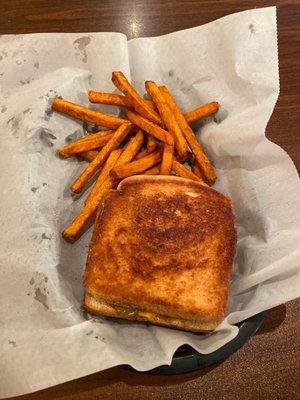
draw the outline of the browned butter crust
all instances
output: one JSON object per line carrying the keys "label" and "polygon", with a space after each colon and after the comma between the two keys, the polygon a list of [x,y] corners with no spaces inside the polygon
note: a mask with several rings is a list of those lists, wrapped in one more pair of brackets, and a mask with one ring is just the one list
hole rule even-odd
{"label": "browned butter crust", "polygon": [[190,180],[169,176],[135,176],[123,180],[117,190],[110,191],[99,210],[90,246],[84,280],[86,292],[85,305],[89,310],[116,317],[145,321],[192,331],[211,331],[223,320],[227,302],[229,277],[235,252],[236,240],[235,220],[232,212],[230,200],[225,196],[210,188]]}

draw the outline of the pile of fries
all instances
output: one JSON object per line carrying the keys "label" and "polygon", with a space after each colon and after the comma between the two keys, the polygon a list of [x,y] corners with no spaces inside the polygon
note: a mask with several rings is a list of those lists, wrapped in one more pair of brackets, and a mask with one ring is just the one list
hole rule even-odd
{"label": "pile of fries", "polygon": [[[157,175],[167,175],[172,174],[197,181],[204,185],[212,184],[215,180],[216,176],[213,166],[204,152],[191,127],[190,123],[211,115],[218,111],[219,106],[217,102],[212,102],[201,106],[190,112],[183,114],[166,86],[158,86],[154,81],[145,81],[145,89],[152,100],[147,100],[140,96],[121,72],[116,71],[112,73],[112,81],[123,95],[88,91],[88,98],[91,103],[114,105],[125,108],[126,119],[109,115],[57,98],[52,102],[52,109],[86,122],[107,128],[108,129],[87,135],[59,149],[59,155],[63,158],[74,156],[79,156],[89,162],[77,179],[71,184],[71,192],[76,193],[82,193],[91,179],[96,178],[82,209],[62,234],[67,241],[74,242],[94,219],[98,208],[103,198],[110,189],[114,189],[122,179],[136,174]],[[186,161],[191,165],[191,169],[183,165]]]}

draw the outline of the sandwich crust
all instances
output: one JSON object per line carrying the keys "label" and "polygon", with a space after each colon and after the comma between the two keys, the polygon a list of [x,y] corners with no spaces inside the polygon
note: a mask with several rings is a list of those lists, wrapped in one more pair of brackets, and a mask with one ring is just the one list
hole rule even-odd
{"label": "sandwich crust", "polygon": [[116,190],[110,191],[99,210],[88,255],[84,282],[86,291],[85,306],[91,311],[110,316],[136,320],[140,320],[191,331],[211,331],[223,320],[227,302],[229,278],[235,252],[236,238],[235,220],[232,212],[230,200],[220,193],[195,181],[169,176],[135,176],[123,180]]}

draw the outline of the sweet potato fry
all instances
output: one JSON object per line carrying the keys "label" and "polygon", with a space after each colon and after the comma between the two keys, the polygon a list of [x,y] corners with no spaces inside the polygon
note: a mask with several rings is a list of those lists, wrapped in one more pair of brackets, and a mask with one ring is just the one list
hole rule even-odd
{"label": "sweet potato fry", "polygon": [[172,145],[174,144],[174,142],[173,138],[169,132],[163,129],[159,126],[150,121],[136,113],[128,109],[126,109],[126,114],[129,120],[141,129],[153,136],[159,140],[165,143]]}
{"label": "sweet potato fry", "polygon": [[173,160],[172,169],[176,174],[178,176],[189,179],[197,181],[201,183],[206,186],[207,186],[205,182],[200,178],[196,175],[190,170],[176,160],[174,156]]}
{"label": "sweet potato fry", "polygon": [[152,100],[148,99],[144,99],[143,97],[144,102],[151,108],[156,112],[157,112],[157,110]]}
{"label": "sweet potato fry", "polygon": [[173,158],[173,154],[174,150],[173,146],[172,146],[165,144],[164,143],[163,152],[161,166],[160,171],[160,175],[169,175],[172,169]]}
{"label": "sweet potato fry", "polygon": [[82,233],[87,225],[92,221],[96,214],[99,204],[103,198],[108,192],[109,190],[113,188],[113,180],[109,177],[107,177],[100,189],[82,209],[79,213],[73,220],[69,226],[63,231],[62,235],[67,241],[72,242],[76,241]]}
{"label": "sweet potato fry", "polygon": [[[74,242],[81,234],[87,225],[94,217],[101,201],[108,191],[113,188],[115,182],[110,176],[106,176],[106,178],[101,184],[96,182],[97,186],[93,188],[93,194],[89,195],[85,202],[85,206],[74,219],[71,223],[63,232],[63,236],[67,241]],[[139,150],[142,145],[143,141],[143,134],[140,130],[130,141],[117,160],[114,166],[119,166],[123,164],[131,161]]]}
{"label": "sweet potato fry", "polygon": [[130,107],[131,105],[130,103],[125,96],[112,93],[97,92],[89,89],[88,94],[88,98],[91,103],[103,104],[121,106]]}
{"label": "sweet potato fry", "polygon": [[122,179],[126,177],[138,174],[152,167],[161,161],[161,151],[156,151],[144,157],[129,163],[124,164],[119,166],[115,166],[111,171],[110,175],[115,179]]}
{"label": "sweet potato fry", "polygon": [[114,71],[112,74],[112,81],[117,88],[123,93],[125,94],[127,98],[130,102],[132,107],[140,114],[144,117],[157,124],[161,124],[161,119],[159,115],[149,105],[136,91],[131,85],[122,72],[118,71]]}
{"label": "sweet potato fry", "polygon": [[76,154],[102,147],[110,140],[114,132],[115,131],[105,131],[91,134],[90,134],[71,143],[64,146],[58,151],[59,155],[63,158],[67,158],[72,156]]}
{"label": "sweet potato fry", "polygon": [[146,142],[147,152],[150,153],[155,150],[156,146],[156,142],[154,137],[152,135],[148,134],[147,134],[146,138]]}
{"label": "sweet potato fry", "polygon": [[149,154],[151,154],[146,150],[148,149],[145,149],[143,150],[136,155],[135,159],[139,159],[144,157]]}
{"label": "sweet potato fry", "polygon": [[191,169],[193,173],[203,180],[205,183],[206,179],[197,161],[198,160],[194,160],[193,164],[192,165],[192,169]]}
{"label": "sweet potato fry", "polygon": [[83,153],[78,153],[78,157],[79,156],[85,160],[89,162],[90,162],[97,156],[98,152],[99,151],[93,150],[89,150],[91,151],[81,152]]}
{"label": "sweet potato fry", "polygon": [[94,110],[88,109],[88,108],[59,98],[55,98],[52,103],[52,108],[57,111],[61,112],[70,116],[87,122],[106,127],[111,128],[118,128],[122,124],[126,122],[124,119],[117,117],[105,114]]}
{"label": "sweet potato fry", "polygon": [[[129,108],[133,108],[131,103],[126,96],[120,95],[113,93],[107,93],[88,90],[88,97],[91,103],[112,105],[119,106],[123,106]],[[211,102],[198,107],[196,109],[192,110],[184,115],[187,121],[191,123],[203,118],[207,117],[217,112],[219,108],[219,104],[216,102]],[[155,108],[152,101],[147,99],[143,99],[151,108],[155,110]]]}
{"label": "sweet potato fry", "polygon": [[[126,96],[113,93],[109,93],[99,92],[91,90],[89,90],[88,93],[88,98],[91,103],[104,104],[110,105],[121,106],[131,108],[132,106],[131,102],[130,102]],[[143,99],[145,103],[146,103],[154,110],[154,106],[152,101],[151,100]]]}
{"label": "sweet potato fry", "polygon": [[103,164],[106,160],[110,152],[118,147],[119,145],[125,138],[132,127],[132,124],[127,122],[122,124],[115,132],[105,146],[99,152],[95,159],[93,159],[90,163],[80,175],[74,182],[71,187],[72,192],[76,193],[80,193],[83,189],[86,184],[94,174]]}
{"label": "sweet potato fry", "polygon": [[216,175],[213,167],[203,150],[195,135],[175,101],[170,93],[167,88],[164,86],[159,88],[160,91],[164,96],[180,127],[195,157],[205,176],[209,182],[214,182],[216,178]]}
{"label": "sweet potato fry", "polygon": [[195,109],[185,114],[184,116],[187,122],[191,123],[205,117],[207,117],[217,112],[219,108],[219,103],[217,102],[211,102],[198,107]]}
{"label": "sweet potato fry", "polygon": [[119,166],[125,163],[127,163],[131,162],[139,151],[143,143],[144,137],[144,135],[142,131],[138,131],[136,135],[132,138],[124,149],[119,159],[116,164],[116,166]]}
{"label": "sweet potato fry", "polygon": [[104,183],[110,172],[115,165],[122,152],[122,149],[116,149],[111,152],[104,165],[96,181],[89,194],[85,200],[85,204],[87,204],[96,194]]}
{"label": "sweet potato fry", "polygon": [[155,166],[141,173],[141,174],[146,175],[159,175],[160,173],[160,164],[159,164]]}
{"label": "sweet potato fry", "polygon": [[180,127],[168,105],[167,101],[165,100],[164,95],[159,89],[155,82],[149,81],[145,81],[145,87],[147,92],[151,97],[158,110],[163,121],[168,130],[172,134],[175,144],[175,148],[177,151],[180,160],[182,161],[186,160],[187,156],[187,151],[188,149],[186,140],[182,132]]}

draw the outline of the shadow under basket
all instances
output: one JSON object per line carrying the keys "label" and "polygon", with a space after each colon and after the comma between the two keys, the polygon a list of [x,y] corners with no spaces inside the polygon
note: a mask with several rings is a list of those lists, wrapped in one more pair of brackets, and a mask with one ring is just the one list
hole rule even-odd
{"label": "shadow under basket", "polygon": [[[205,368],[221,362],[223,361],[234,353],[246,343],[258,330],[267,314],[267,310],[251,317],[237,325],[239,328],[239,333],[235,338],[217,350],[209,354],[201,354],[199,353],[189,345],[184,345],[177,349],[173,357],[171,365],[163,365],[147,371],[143,371],[142,373],[157,375],[169,375],[186,373]],[[134,370],[130,365],[122,365],[121,368]]]}

